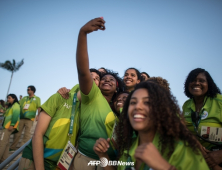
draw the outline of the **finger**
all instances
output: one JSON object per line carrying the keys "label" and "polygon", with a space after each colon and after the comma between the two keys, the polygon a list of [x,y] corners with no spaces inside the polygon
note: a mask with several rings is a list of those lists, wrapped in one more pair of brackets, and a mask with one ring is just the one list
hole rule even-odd
{"label": "finger", "polygon": [[95,152],[104,153],[103,149],[102,151],[97,145],[94,149]]}
{"label": "finger", "polygon": [[107,138],[107,142],[109,143],[110,142],[110,138]]}
{"label": "finger", "polygon": [[103,18],[99,17],[100,18],[95,18],[95,21],[105,23],[105,20]]}
{"label": "finger", "polygon": [[108,148],[100,143],[97,145],[97,149],[98,148],[103,152],[105,153],[108,149]]}
{"label": "finger", "polygon": [[105,139],[101,139],[100,141],[101,145],[105,146],[103,147],[105,148],[109,148],[109,144]]}

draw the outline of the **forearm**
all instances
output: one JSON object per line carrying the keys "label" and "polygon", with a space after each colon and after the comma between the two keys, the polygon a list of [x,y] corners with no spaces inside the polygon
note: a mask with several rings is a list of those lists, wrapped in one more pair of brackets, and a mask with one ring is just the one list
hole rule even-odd
{"label": "forearm", "polygon": [[89,73],[89,63],[87,47],[87,34],[80,30],[78,38],[77,48],[76,59],[77,66],[78,72],[78,74],[82,76],[83,75],[84,77],[84,75]]}
{"label": "forearm", "polygon": [[40,106],[38,109],[38,116],[41,110]]}
{"label": "forearm", "polygon": [[44,157],[43,150],[44,146],[43,145],[43,135],[38,134],[34,134],[32,141],[32,146],[35,146],[31,148],[33,148],[33,154],[35,169],[40,170],[44,170]]}
{"label": "forearm", "polygon": [[79,83],[81,91],[85,94],[87,94],[90,92],[93,82],[93,81],[90,74],[89,67],[89,62],[87,48],[87,37],[86,33],[85,33],[80,30],[78,40],[77,51],[76,55],[76,59],[78,75]]}

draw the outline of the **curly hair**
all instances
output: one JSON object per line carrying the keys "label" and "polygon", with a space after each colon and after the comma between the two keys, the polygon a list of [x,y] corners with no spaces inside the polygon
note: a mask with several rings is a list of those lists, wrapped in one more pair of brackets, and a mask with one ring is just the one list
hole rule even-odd
{"label": "curly hair", "polygon": [[151,81],[156,83],[163,87],[168,91],[170,92],[170,89],[169,84],[167,80],[162,78],[163,77],[151,77],[146,81]]}
{"label": "curly hair", "polygon": [[101,75],[101,80],[104,76],[109,75],[113,76],[116,80],[117,84],[116,85],[117,88],[116,89],[117,93],[114,94],[112,98],[112,102],[116,97],[116,95],[120,92],[124,91],[124,84],[122,78],[120,78],[117,72],[113,72],[113,71],[107,69],[106,71],[108,71],[106,73],[102,74]]}
{"label": "curly hair", "polygon": [[198,75],[198,74],[203,73],[206,77],[208,85],[208,90],[206,94],[208,96],[212,98],[216,97],[216,96],[218,93],[221,94],[221,92],[217,85],[216,85],[214,81],[208,72],[204,69],[200,68],[195,68],[197,69],[192,70],[188,75],[185,81],[184,86],[184,92],[187,97],[191,99],[192,97],[193,99],[193,95],[189,92],[189,84],[194,81],[195,81],[195,80]]}
{"label": "curly hair", "polygon": [[181,112],[176,99],[171,93],[156,83],[150,81],[146,81],[137,85],[134,91],[130,93],[124,105],[123,111],[119,118],[119,122],[116,129],[118,148],[119,153],[118,158],[120,158],[124,150],[129,150],[131,146],[133,141],[132,137],[134,133],[138,135],[138,132],[134,130],[130,123],[128,116],[128,110],[130,102],[131,97],[136,90],[143,88],[147,89],[149,95],[149,99],[150,105],[149,103],[150,113],[150,120],[152,120],[156,132],[160,135],[159,144],[162,155],[166,150],[168,148],[167,156],[170,157],[176,147],[174,145],[176,140],[182,140],[186,146],[190,146],[197,155],[200,148],[200,144],[199,146],[197,140],[186,127],[184,119],[181,114]]}

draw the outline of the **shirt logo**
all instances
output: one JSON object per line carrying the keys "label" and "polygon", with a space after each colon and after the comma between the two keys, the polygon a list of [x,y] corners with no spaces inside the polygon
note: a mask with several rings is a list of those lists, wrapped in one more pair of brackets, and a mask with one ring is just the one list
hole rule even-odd
{"label": "shirt logo", "polygon": [[207,118],[208,116],[208,112],[206,111],[204,111],[202,116],[201,117],[202,120]]}
{"label": "shirt logo", "polygon": [[185,116],[188,116],[190,113],[191,112],[185,112]]}
{"label": "shirt logo", "polygon": [[71,109],[69,108],[73,106],[67,104],[66,102],[64,105],[64,107],[66,107],[67,109]]}
{"label": "shirt logo", "polygon": [[36,98],[33,98],[33,100],[36,100]]}

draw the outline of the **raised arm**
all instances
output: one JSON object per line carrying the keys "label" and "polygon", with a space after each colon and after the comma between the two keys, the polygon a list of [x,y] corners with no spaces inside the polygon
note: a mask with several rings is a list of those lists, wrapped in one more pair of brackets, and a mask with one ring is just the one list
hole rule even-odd
{"label": "raised arm", "polygon": [[80,89],[83,93],[84,94],[88,95],[92,87],[93,81],[93,80],[90,74],[89,67],[89,63],[87,47],[87,34],[88,34],[99,29],[101,30],[105,30],[105,25],[104,27],[105,21],[101,18],[95,18],[84,25],[80,30],[78,38],[77,48],[76,59],[78,75],[79,81]]}

